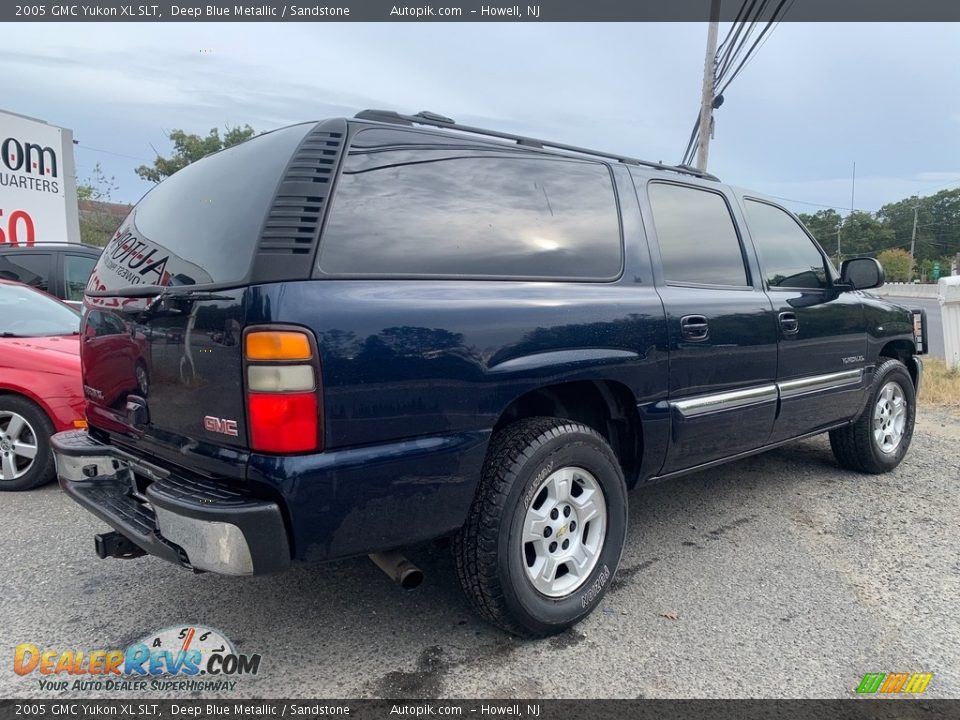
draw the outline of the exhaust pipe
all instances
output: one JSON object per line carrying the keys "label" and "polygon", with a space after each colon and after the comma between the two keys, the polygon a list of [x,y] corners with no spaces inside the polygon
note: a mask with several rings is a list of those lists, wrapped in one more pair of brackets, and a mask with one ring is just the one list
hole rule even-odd
{"label": "exhaust pipe", "polygon": [[388,576],[403,589],[409,591],[415,589],[422,583],[424,575],[421,570],[400,553],[396,552],[370,553],[369,558]]}

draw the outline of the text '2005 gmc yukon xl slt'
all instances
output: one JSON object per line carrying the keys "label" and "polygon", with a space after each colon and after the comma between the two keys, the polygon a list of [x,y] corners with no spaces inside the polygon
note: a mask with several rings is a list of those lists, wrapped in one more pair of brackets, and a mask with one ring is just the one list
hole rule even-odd
{"label": "text '2005 gmc yukon xl slt'", "polygon": [[[438,115],[365,111],[355,118],[306,123],[271,132],[192,164],[154,188],[138,203],[103,253],[87,287],[82,342],[88,430],[58,434],[54,439],[60,483],[68,494],[116,530],[96,538],[100,557],[152,554],[192,570],[244,575],[282,571],[289,563],[370,554],[384,564],[384,554],[427,539],[451,536],[460,582],[478,613],[509,631],[534,636],[560,632],[595,609],[618,566],[627,528],[627,488],[731,460],[811,434],[827,432],[841,466],[874,474],[897,467],[910,445],[925,347],[924,316],[861,292],[884,282],[874,259],[849,259],[838,272],[798,219],[775,203],[692,171],[459,125]],[[141,354],[138,373],[121,369],[115,358]]]}

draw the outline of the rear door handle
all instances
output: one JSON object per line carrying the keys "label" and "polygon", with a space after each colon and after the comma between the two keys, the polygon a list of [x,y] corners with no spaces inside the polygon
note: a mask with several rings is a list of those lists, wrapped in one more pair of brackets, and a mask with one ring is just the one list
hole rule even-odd
{"label": "rear door handle", "polygon": [[684,340],[695,342],[703,341],[707,339],[709,335],[709,330],[707,318],[702,315],[687,315],[680,318],[681,335]]}
{"label": "rear door handle", "polygon": [[779,315],[779,320],[782,330],[785,335],[789,335],[796,334],[799,329],[799,322],[795,313],[791,312],[781,312]]}

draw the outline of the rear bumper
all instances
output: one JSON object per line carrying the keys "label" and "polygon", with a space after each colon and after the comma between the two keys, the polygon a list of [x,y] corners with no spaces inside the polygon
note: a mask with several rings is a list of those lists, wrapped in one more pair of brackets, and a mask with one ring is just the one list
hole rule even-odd
{"label": "rear bumper", "polygon": [[95,441],[85,430],[60,432],[50,439],[55,455],[59,484],[67,495],[147,552],[188,568],[232,575],[250,575],[277,572],[289,566],[291,558],[290,544],[282,513],[277,503],[253,497],[241,490],[219,482],[180,477],[111,446]]}

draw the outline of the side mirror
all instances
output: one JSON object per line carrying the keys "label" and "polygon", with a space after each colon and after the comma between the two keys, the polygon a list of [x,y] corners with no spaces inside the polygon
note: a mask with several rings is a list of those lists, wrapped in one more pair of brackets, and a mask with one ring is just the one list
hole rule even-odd
{"label": "side mirror", "polygon": [[854,258],[843,261],[840,271],[840,282],[856,290],[863,290],[881,287],[885,281],[884,271],[880,263],[875,258]]}

